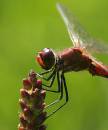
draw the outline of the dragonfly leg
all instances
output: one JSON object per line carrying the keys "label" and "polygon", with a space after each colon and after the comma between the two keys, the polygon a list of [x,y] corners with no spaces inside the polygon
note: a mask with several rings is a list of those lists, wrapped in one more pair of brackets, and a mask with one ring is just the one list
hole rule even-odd
{"label": "dragonfly leg", "polygon": [[42,85],[46,87],[51,88],[54,82],[56,76],[56,72],[54,72],[50,80],[50,84],[49,85],[43,84]]}
{"label": "dragonfly leg", "polygon": [[43,75],[53,71],[54,69],[53,67],[52,69],[39,73],[39,75]]}
{"label": "dragonfly leg", "polygon": [[46,80],[44,77],[37,73],[38,76],[44,80],[48,82],[49,85],[43,83],[42,85],[46,87],[51,88],[54,82],[56,75],[57,71],[56,73],[56,69],[54,70],[52,70],[54,71],[50,74]]}
{"label": "dragonfly leg", "polygon": [[[59,79],[59,75],[58,77],[59,73],[60,72],[56,72],[56,69],[54,70],[53,71],[49,77],[48,77],[47,81],[51,80],[50,81],[50,84],[49,85],[43,84],[42,84],[44,87],[51,88],[54,82],[56,76],[57,74],[57,79]],[[60,91],[59,87],[58,88],[58,90],[53,90],[44,88],[44,90],[51,92],[59,93]],[[41,75],[37,73],[37,74],[40,78]],[[42,72],[45,74],[47,73],[47,70],[46,72]],[[42,77],[41,77],[42,79],[44,78]],[[45,78],[44,80],[46,80]],[[59,85],[57,86],[61,86]],[[48,72],[48,73],[49,73],[50,72]]]}
{"label": "dragonfly leg", "polygon": [[66,99],[65,100],[65,104],[64,105],[68,102],[69,98],[68,91],[65,78],[64,75],[64,73],[61,74],[63,75],[61,75],[63,80],[65,92]]}
{"label": "dragonfly leg", "polygon": [[56,91],[52,91],[55,92],[61,93],[59,98],[54,101],[48,105],[47,104],[46,108],[52,107],[51,106],[60,101],[63,97],[63,84],[61,80],[59,78],[59,72],[57,72],[57,78],[58,86],[58,90]]}
{"label": "dragonfly leg", "polygon": [[[49,81],[53,76],[56,70],[55,69],[51,69],[44,72],[40,73],[37,73],[37,77],[38,76],[43,79],[47,81]],[[46,79],[43,75],[47,74],[48,73],[49,73],[52,72]]]}
{"label": "dragonfly leg", "polygon": [[45,87],[45,90],[51,92],[60,93],[60,83],[59,72],[56,72],[53,78],[52,79],[50,86],[42,84],[42,85],[46,87],[51,88],[55,79],[55,78],[57,74],[57,81],[58,85],[57,90],[46,89]]}
{"label": "dragonfly leg", "polygon": [[66,95],[65,100],[64,104],[63,104],[51,113],[47,116],[47,118],[53,115],[54,114],[64,106],[65,106],[68,101],[69,97],[68,99],[68,92],[66,83],[64,75],[64,73],[61,74],[61,78],[60,82],[61,80],[60,86],[61,92],[60,90],[61,94],[60,98],[56,100],[50,104],[48,105],[51,106],[60,101],[63,97],[63,87],[65,91],[65,97]]}

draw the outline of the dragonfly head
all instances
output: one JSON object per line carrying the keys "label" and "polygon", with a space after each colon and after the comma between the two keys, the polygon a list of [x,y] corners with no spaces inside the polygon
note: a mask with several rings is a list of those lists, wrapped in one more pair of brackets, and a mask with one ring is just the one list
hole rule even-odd
{"label": "dragonfly head", "polygon": [[52,49],[46,48],[45,47],[42,51],[38,52],[38,57],[37,55],[36,59],[39,64],[43,69],[47,70],[51,69],[54,65],[56,61],[56,58],[54,52],[53,53]]}

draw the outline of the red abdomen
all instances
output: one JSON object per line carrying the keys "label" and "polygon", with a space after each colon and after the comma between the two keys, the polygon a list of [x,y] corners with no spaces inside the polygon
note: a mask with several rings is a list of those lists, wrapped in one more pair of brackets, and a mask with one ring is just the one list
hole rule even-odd
{"label": "red abdomen", "polygon": [[103,64],[96,62],[92,62],[92,63],[89,68],[89,72],[93,75],[101,76],[107,78],[108,78],[108,67],[103,65]]}

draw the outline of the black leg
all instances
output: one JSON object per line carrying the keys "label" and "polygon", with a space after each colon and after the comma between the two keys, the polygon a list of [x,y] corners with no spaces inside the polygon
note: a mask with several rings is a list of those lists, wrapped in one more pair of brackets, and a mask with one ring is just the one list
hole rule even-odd
{"label": "black leg", "polygon": [[65,91],[66,97],[66,102],[65,105],[67,103],[69,99],[67,87],[66,82],[64,75],[64,73],[62,73],[62,76],[64,84]]}
{"label": "black leg", "polygon": [[[68,92],[66,83],[65,78],[63,72],[61,75],[61,87],[63,84],[63,87],[60,88],[63,88],[64,86],[65,92],[66,99],[64,104],[63,104],[58,108],[47,116],[47,118],[53,115],[54,114],[64,106],[65,106],[68,101]],[[51,103],[51,106],[61,100],[63,96],[63,94],[62,94],[61,98],[56,102],[55,103]],[[63,89],[62,92],[63,93]]]}
{"label": "black leg", "polygon": [[[55,68],[55,70],[53,70],[53,72],[50,74],[50,76],[46,79],[42,76],[37,73],[38,76],[47,81],[49,81],[49,85],[46,85],[46,84],[42,84],[44,86],[49,88],[51,88],[54,82],[57,73]],[[50,91],[50,90],[46,89],[47,91]],[[50,80],[50,81],[49,80]],[[52,91],[53,92],[53,91]]]}
{"label": "black leg", "polygon": [[[63,104],[58,108],[48,115],[47,118],[51,116],[57,112],[59,110],[65,105],[66,105],[66,104],[68,101],[68,92],[66,83],[65,78],[63,72],[61,75],[61,82],[60,86],[61,90],[61,97],[57,100],[55,102],[51,103],[51,106],[56,103],[60,101],[62,99],[63,95],[63,86],[65,90],[65,97],[66,95],[65,103]],[[49,104],[49,106],[50,106],[50,105]]]}
{"label": "black leg", "polygon": [[57,72],[57,76],[58,86],[58,90],[56,91],[52,91],[55,92],[61,93],[59,98],[53,102],[46,106],[46,108],[48,108],[60,101],[63,97],[63,84],[62,80],[59,79],[59,72]]}
{"label": "black leg", "polygon": [[[43,79],[47,81],[49,81],[53,76],[56,72],[56,69],[53,69],[46,71],[39,74],[38,72],[37,75],[38,76]],[[49,73],[52,72],[46,79],[43,75],[47,74],[48,73]]]}
{"label": "black leg", "polygon": [[52,69],[39,73],[41,75],[43,75],[53,71],[54,70],[54,66]]}
{"label": "black leg", "polygon": [[[57,83],[58,85],[57,90],[54,90],[43,88],[47,91],[56,93],[60,93],[60,83],[59,72],[55,72],[57,73],[54,75],[57,76]],[[54,76],[53,82],[52,80],[51,86],[46,86],[45,84],[45,87],[51,88],[54,81],[55,79],[55,78]]]}
{"label": "black leg", "polygon": [[52,77],[49,85],[43,84],[42,85],[46,87],[51,88],[54,82],[56,76],[56,72],[55,72]]}

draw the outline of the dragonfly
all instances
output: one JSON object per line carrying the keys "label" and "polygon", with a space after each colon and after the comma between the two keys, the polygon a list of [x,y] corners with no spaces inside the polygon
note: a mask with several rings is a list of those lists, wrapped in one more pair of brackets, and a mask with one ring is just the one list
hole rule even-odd
{"label": "dragonfly", "polygon": [[[90,36],[80,24],[76,18],[69,9],[62,4],[61,3],[57,3],[57,9],[62,18],[64,22],[66,27],[69,34],[70,39],[72,42],[73,46],[65,49],[63,51],[57,52],[50,48],[45,48],[39,52],[38,51],[38,55],[36,57],[37,62],[38,62],[42,69],[44,69],[44,72],[38,74],[40,77],[49,82],[49,84],[43,84],[43,85],[48,88],[45,90],[53,92],[60,93],[60,97],[56,100],[47,106],[47,107],[51,106],[60,101],[65,97],[65,100],[63,104],[58,108],[51,113],[48,117],[54,114],[68,102],[69,98],[67,86],[65,78],[65,73],[71,72],[74,71],[76,72],[86,70],[92,75],[95,76],[99,76],[103,77],[108,78],[108,67],[102,63],[98,61],[92,56],[90,52],[95,52],[99,53],[101,52],[108,53],[108,45]],[[54,82],[57,77],[57,90],[52,90],[52,87]],[[47,73],[49,77],[45,78],[45,77]]]}

